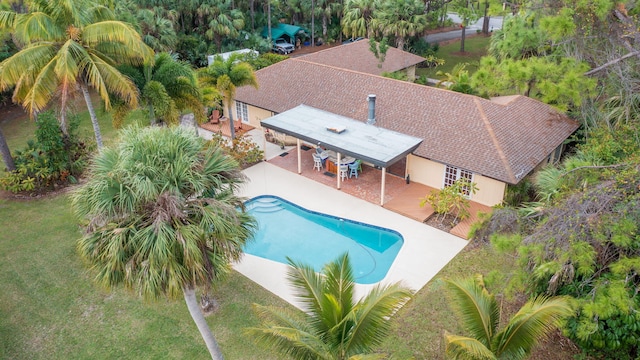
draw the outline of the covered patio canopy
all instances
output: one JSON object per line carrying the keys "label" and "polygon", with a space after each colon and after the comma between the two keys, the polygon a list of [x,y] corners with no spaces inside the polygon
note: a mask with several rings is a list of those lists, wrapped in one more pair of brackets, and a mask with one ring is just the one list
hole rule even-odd
{"label": "covered patio canopy", "polygon": [[[381,206],[384,198],[384,183],[386,168],[403,158],[416,149],[423,140],[418,138],[399,133],[305,105],[301,105],[261,121],[261,125],[266,128],[295,137],[298,141],[298,172],[301,173],[300,156],[300,140],[338,152],[338,163],[342,155],[350,156],[378,166],[382,169]],[[337,176],[337,187],[340,188],[340,176]]]}
{"label": "covered patio canopy", "polygon": [[[271,28],[271,32],[272,40],[276,40],[286,35],[289,39],[290,42],[295,43],[296,36],[300,33],[308,33],[308,31],[301,27],[293,25],[279,23],[274,27]],[[269,36],[268,27],[264,26],[261,35],[266,38]]]}

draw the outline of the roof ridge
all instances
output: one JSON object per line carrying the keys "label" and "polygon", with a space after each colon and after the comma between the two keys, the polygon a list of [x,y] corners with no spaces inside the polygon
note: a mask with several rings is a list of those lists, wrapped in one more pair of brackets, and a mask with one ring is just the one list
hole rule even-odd
{"label": "roof ridge", "polygon": [[[286,59],[299,62],[303,62],[309,64],[337,70],[342,71],[353,73],[370,77],[374,77],[390,81],[398,82],[416,87],[416,88],[425,89],[429,91],[434,90],[440,92],[446,92],[462,97],[468,97],[488,102],[492,102],[491,101],[474,95],[457,92],[449,89],[426,85],[420,84],[415,82],[387,77],[380,75],[372,74],[355,70],[343,68],[338,66],[329,65],[308,60],[303,60],[304,56],[299,57]],[[276,64],[283,63],[282,62]]]}
{"label": "roof ridge", "polygon": [[486,129],[502,162],[509,177],[513,182],[514,184],[517,183],[517,180],[503,150],[495,135],[495,133],[490,123],[478,98],[474,98],[473,100],[476,105]]}

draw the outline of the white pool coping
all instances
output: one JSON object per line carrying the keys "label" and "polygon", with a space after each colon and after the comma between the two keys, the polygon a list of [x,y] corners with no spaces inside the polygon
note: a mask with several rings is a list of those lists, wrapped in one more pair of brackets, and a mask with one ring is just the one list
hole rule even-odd
{"label": "white pool coping", "polygon": [[[240,195],[249,198],[261,195],[275,195],[301,206],[306,209],[391,229],[399,232],[404,237],[404,244],[386,276],[380,283],[387,284],[398,282],[416,291],[425,285],[451,260],[465,247],[468,241],[408,218],[379,206],[276,166],[266,162],[262,162],[243,171],[250,181],[241,189]],[[244,254],[240,262],[233,265],[237,271],[298,308],[302,308],[286,278],[287,265],[248,254]],[[376,284],[368,285],[356,284],[356,297],[364,296]]]}

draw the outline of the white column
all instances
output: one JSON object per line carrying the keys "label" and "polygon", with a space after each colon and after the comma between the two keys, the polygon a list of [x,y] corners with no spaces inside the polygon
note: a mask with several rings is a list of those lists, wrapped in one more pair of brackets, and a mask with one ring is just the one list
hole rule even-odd
{"label": "white column", "polygon": [[337,180],[337,189],[340,189],[341,187],[341,182],[340,169],[341,157],[341,153],[339,152],[337,152],[337,162],[336,166],[337,172],[336,170]]}
{"label": "white column", "polygon": [[267,128],[263,128],[263,160],[266,161],[267,161],[266,148],[267,150],[266,132],[268,129]]}
{"label": "white column", "polygon": [[301,148],[300,139],[296,139],[297,149],[297,157],[298,157],[297,161],[298,165],[298,174],[301,174],[302,170],[301,169]]}
{"label": "white column", "polygon": [[384,202],[385,190],[386,172],[386,168],[384,167],[383,166],[381,170],[382,175],[381,182],[381,196],[380,205],[383,206]]}

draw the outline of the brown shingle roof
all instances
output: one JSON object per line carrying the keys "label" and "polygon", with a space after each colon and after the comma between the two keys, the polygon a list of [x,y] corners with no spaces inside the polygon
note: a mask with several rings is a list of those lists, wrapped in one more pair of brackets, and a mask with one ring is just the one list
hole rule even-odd
{"label": "brown shingle roof", "polygon": [[378,67],[379,61],[370,50],[368,38],[348,44],[341,45],[303,56],[298,58],[307,61],[375,75],[380,75],[384,72],[395,72],[423,62],[425,59],[417,55],[400,50],[394,47],[389,47],[386,53],[385,60],[380,67]]}
{"label": "brown shingle roof", "polygon": [[260,88],[242,87],[237,90],[236,100],[279,113],[303,104],[366,122],[368,115],[367,94],[376,94],[376,125],[385,128],[424,139],[414,154],[439,162],[468,170],[508,183],[515,184],[541,162],[578,127],[576,123],[547,105],[533,99],[521,96],[502,98],[492,101],[473,96],[309,62],[300,57],[283,61],[256,72]]}

